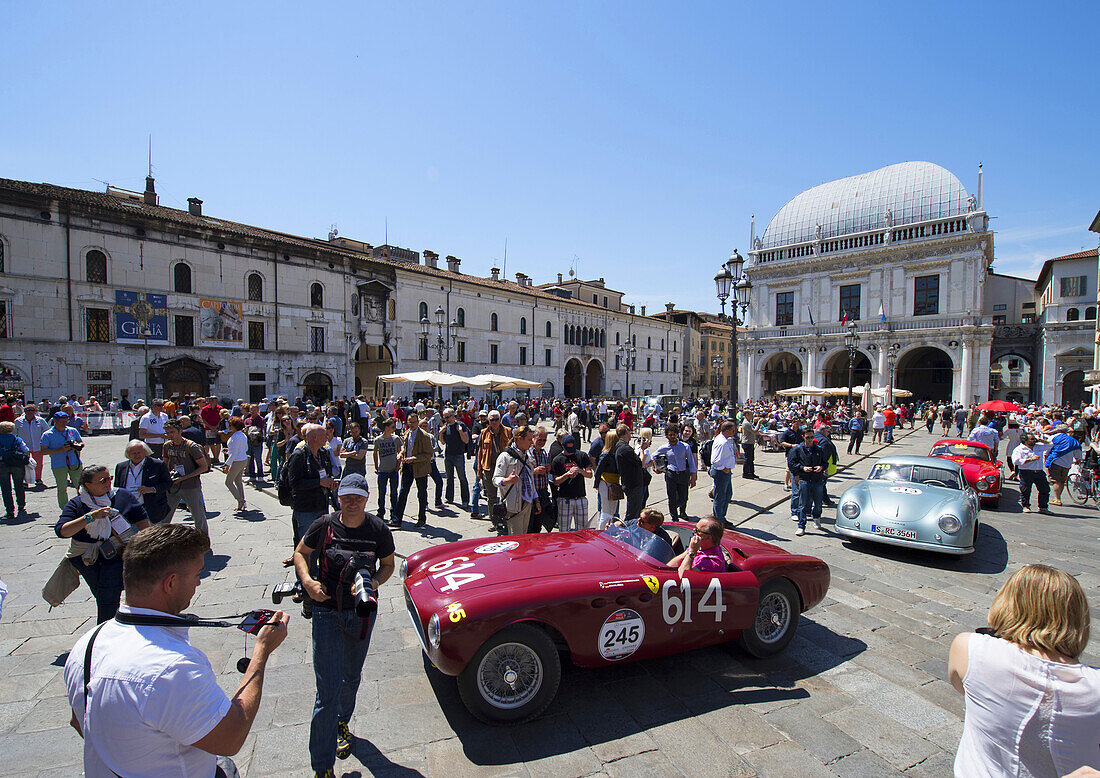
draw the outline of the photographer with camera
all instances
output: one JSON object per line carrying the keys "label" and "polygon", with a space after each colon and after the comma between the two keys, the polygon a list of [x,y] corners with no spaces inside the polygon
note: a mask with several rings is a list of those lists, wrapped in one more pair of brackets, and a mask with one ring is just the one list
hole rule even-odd
{"label": "photographer with camera", "polygon": [[200,582],[204,555],[209,548],[207,535],[184,525],[163,524],[137,533],[126,547],[121,564],[127,599],[114,619],[85,634],[74,646],[65,664],[64,678],[72,711],[71,724],[84,739],[84,775],[90,778],[143,775],[227,776],[215,755],[231,756],[242,748],[259,708],[267,657],[287,636],[287,617],[279,611],[255,633],[257,640],[241,683],[231,699],[226,697],[206,656],[189,643],[188,621],[179,616],[189,605]]}
{"label": "photographer with camera", "polygon": [[77,488],[81,470],[80,453],[84,445],[80,431],[68,426],[70,415],[63,411],[57,411],[51,418],[53,428],[43,433],[40,442],[42,455],[51,457],[51,468],[56,484],[58,507],[63,510],[68,502],[67,488],[69,484]]}
{"label": "photographer with camera", "polygon": [[[367,482],[361,474],[348,474],[341,481],[337,491],[340,508],[338,512],[317,519],[308,529],[295,550],[293,560],[302,587],[313,602],[312,628],[313,658],[317,692],[311,723],[309,746],[311,765],[317,776],[332,776],[336,757],[345,758],[352,752],[352,737],[349,726],[377,612],[376,590],[394,573],[394,541],[391,532],[381,520],[365,511],[368,498]],[[311,570],[311,558],[316,558],[316,570]]]}
{"label": "photographer with camera", "polygon": [[104,465],[89,465],[81,471],[78,482],[78,495],[66,504],[55,526],[56,536],[70,539],[70,546],[65,563],[71,564],[90,587],[97,604],[97,622],[102,623],[112,618],[118,609],[123,588],[123,573],[122,550],[135,531],[150,527],[148,517],[139,496],[124,489],[112,488],[112,477]]}

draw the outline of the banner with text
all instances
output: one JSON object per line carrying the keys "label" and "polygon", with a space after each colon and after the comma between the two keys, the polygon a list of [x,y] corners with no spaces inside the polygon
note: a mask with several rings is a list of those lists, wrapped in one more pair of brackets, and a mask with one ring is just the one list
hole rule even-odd
{"label": "banner with text", "polygon": [[142,344],[146,342],[142,326],[144,322],[147,326],[148,344],[168,345],[167,324],[167,299],[165,294],[155,294],[115,289],[116,342],[126,344]]}
{"label": "banner with text", "polygon": [[243,343],[243,307],[241,303],[214,299],[201,299],[200,323],[199,324],[201,345],[223,347],[240,347]]}

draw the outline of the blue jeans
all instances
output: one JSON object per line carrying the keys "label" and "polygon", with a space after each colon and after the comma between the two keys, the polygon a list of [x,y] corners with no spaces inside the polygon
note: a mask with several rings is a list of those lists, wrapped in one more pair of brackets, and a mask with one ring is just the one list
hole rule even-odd
{"label": "blue jeans", "polygon": [[894,441],[893,437],[894,427],[889,425],[885,427],[885,443],[893,443]]}
{"label": "blue jeans", "polygon": [[294,531],[294,535],[295,547],[300,539],[304,537],[309,528],[316,519],[327,514],[325,510],[313,511],[302,511],[294,510],[292,513],[292,523]]}
{"label": "blue jeans", "polygon": [[248,445],[248,452],[249,461],[248,468],[248,478],[262,479],[264,470],[263,465],[263,443],[255,445]]}
{"label": "blue jeans", "polygon": [[800,494],[799,479],[792,473],[792,484],[790,504],[791,516],[798,516],[800,512],[800,507],[801,503],[800,498]]}
{"label": "blue jeans", "polygon": [[480,503],[483,492],[481,481],[476,475],[476,470],[472,491],[471,500],[472,498],[471,509],[471,514],[480,514]]}
{"label": "blue jeans", "polygon": [[377,515],[380,520],[383,520],[385,515],[385,506],[387,491],[389,492],[390,513],[392,517],[397,515],[397,507],[399,488],[398,472],[396,470],[389,472],[377,472],[378,496],[378,510]]}
{"label": "blue jeans", "polygon": [[732,474],[711,468],[710,474],[714,484],[714,496],[712,506],[713,517],[725,523],[728,506],[732,498]]}
{"label": "blue jeans", "polygon": [[809,518],[820,519],[822,512],[822,508],[824,489],[824,480],[811,481],[804,478],[799,480],[799,491],[800,507],[798,523],[799,528],[804,529]]}
{"label": "blue jeans", "polygon": [[460,485],[460,491],[463,506],[467,506],[469,502],[469,486],[465,470],[465,455],[461,454],[445,455],[444,459],[446,478],[446,502],[453,502],[454,494],[454,482],[456,474]]}
{"label": "blue jeans", "polygon": [[317,690],[310,728],[309,749],[312,770],[321,771],[334,767],[336,756],[337,721],[348,723],[354,711],[356,697],[376,615],[372,615],[365,625],[352,609],[340,612],[328,607],[314,607],[312,625],[313,664]]}

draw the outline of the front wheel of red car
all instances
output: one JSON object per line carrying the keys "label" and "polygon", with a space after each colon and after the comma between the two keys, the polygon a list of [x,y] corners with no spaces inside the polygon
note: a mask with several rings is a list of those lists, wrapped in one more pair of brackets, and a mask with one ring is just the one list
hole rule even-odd
{"label": "front wheel of red car", "polygon": [[488,723],[518,724],[530,720],[542,713],[555,697],[561,677],[561,665],[555,644],[543,630],[530,625],[515,624],[502,630],[484,643],[457,679],[460,695],[465,705],[476,718]]}
{"label": "front wheel of red car", "polygon": [[795,634],[799,617],[799,596],[792,583],[785,579],[776,579],[765,584],[761,589],[753,625],[742,631],[738,640],[738,645],[749,654],[758,658],[766,658],[778,653],[789,644]]}

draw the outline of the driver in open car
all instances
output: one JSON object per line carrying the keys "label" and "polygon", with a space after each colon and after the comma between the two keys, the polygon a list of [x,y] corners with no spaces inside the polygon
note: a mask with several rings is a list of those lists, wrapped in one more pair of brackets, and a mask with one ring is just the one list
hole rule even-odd
{"label": "driver in open car", "polygon": [[687,551],[675,557],[668,563],[670,567],[678,568],[681,577],[688,569],[707,572],[724,572],[727,568],[727,563],[720,544],[724,531],[720,522],[712,517],[704,517],[697,522]]}

